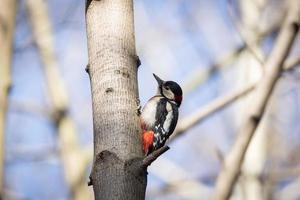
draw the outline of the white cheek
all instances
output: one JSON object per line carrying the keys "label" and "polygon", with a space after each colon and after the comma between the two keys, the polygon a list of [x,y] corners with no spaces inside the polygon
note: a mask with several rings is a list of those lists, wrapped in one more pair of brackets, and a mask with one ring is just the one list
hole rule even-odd
{"label": "white cheek", "polygon": [[163,88],[163,94],[169,99],[174,99],[174,94],[170,91],[172,90],[167,90]]}

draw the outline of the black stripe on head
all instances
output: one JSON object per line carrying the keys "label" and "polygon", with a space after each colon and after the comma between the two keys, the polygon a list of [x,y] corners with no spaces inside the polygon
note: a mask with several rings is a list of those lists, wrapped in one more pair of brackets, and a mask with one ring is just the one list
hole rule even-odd
{"label": "black stripe on head", "polygon": [[181,87],[176,82],[172,81],[166,81],[164,84],[165,87],[169,87],[175,96],[182,96],[182,92],[183,94]]}

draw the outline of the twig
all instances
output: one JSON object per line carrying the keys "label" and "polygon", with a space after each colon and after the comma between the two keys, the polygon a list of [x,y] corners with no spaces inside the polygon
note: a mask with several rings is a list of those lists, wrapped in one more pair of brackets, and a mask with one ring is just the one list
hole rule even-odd
{"label": "twig", "polygon": [[287,60],[284,66],[284,68],[285,72],[289,72],[293,70],[295,66],[296,66],[300,65],[300,55],[296,56],[295,56]]}
{"label": "twig", "polygon": [[252,105],[252,109],[247,115],[245,123],[240,132],[232,149],[225,158],[222,169],[218,177],[216,184],[216,188],[214,196],[214,199],[219,200],[224,200],[229,198],[239,175],[241,165],[249,144],[264,113],[266,106],[276,82],[278,80],[280,73],[283,68],[283,63],[289,53],[299,28],[300,10],[300,1],[294,1],[285,24],[283,26],[273,49],[265,65],[266,72],[259,84],[256,91],[256,101]]}
{"label": "twig", "polygon": [[155,151],[144,158],[142,166],[144,167],[142,168],[146,168],[153,162],[161,155],[170,149],[168,146],[165,146]]}

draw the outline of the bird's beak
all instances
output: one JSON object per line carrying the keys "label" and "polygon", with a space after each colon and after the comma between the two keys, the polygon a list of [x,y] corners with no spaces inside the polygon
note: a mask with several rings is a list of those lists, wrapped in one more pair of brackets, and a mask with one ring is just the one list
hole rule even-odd
{"label": "bird's beak", "polygon": [[154,78],[157,80],[159,86],[160,86],[165,82],[163,80],[158,77],[158,76],[153,73]]}

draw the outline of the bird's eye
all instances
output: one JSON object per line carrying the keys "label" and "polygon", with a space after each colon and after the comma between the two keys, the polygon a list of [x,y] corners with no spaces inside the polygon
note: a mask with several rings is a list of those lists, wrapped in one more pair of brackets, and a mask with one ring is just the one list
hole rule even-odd
{"label": "bird's eye", "polygon": [[167,90],[171,89],[167,86],[164,88]]}

